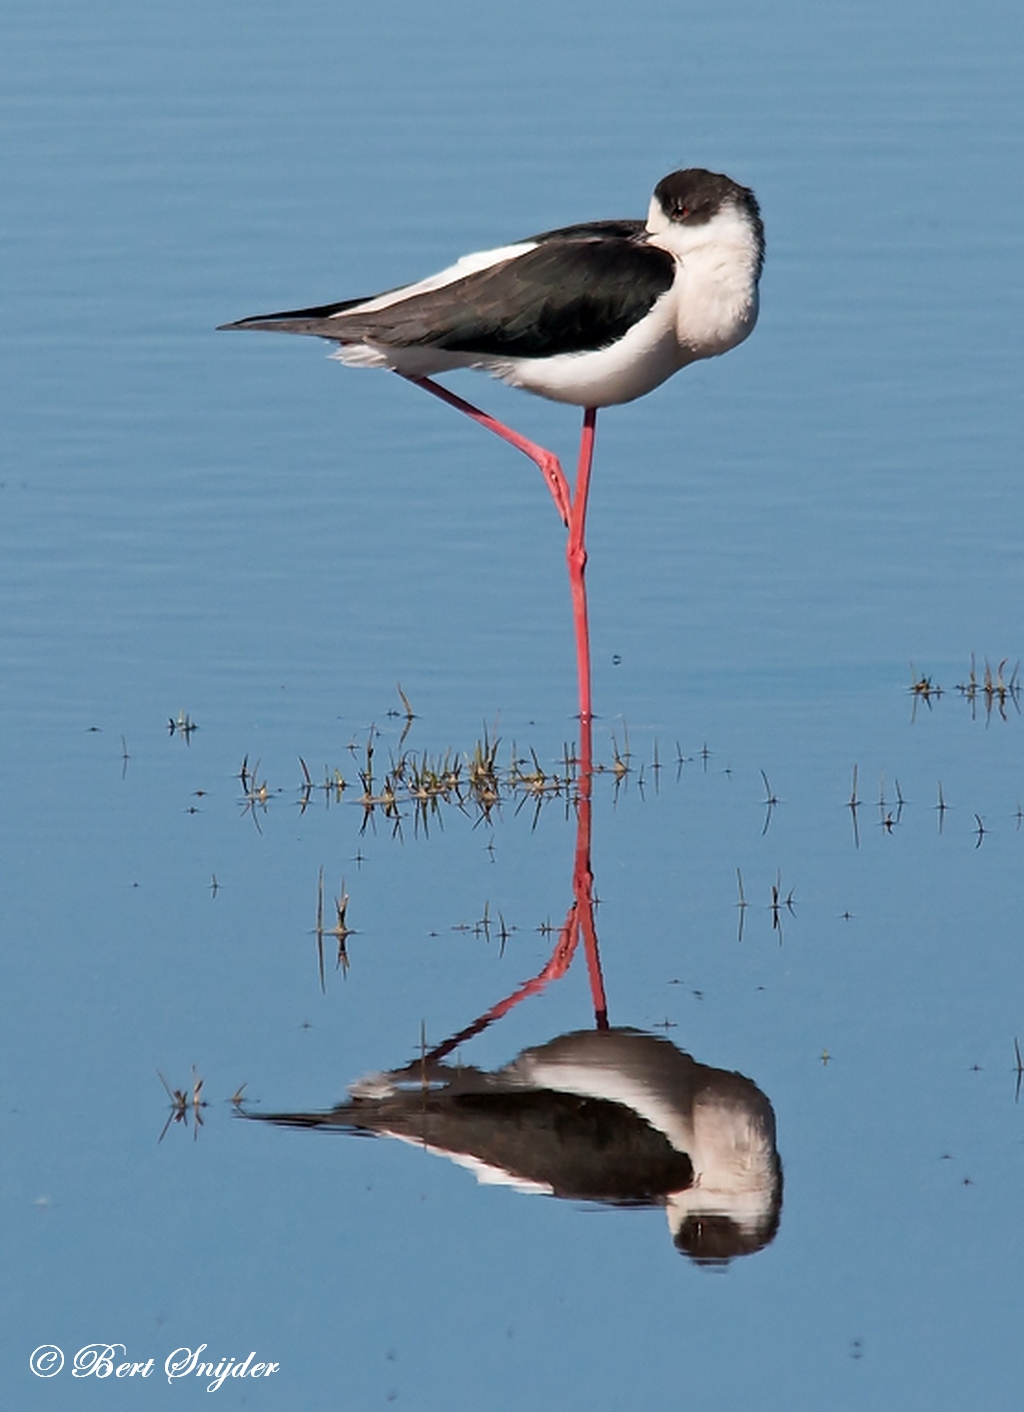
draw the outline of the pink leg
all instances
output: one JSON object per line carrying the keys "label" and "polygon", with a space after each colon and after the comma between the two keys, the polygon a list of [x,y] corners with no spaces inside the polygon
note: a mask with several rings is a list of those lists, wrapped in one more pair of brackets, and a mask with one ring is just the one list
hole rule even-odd
{"label": "pink leg", "polygon": [[577,810],[577,831],[573,875],[573,899],[552,955],[542,970],[453,1036],[425,1054],[420,1062],[424,1065],[436,1063],[502,1018],[528,997],[540,994],[551,982],[564,976],[572,962],[582,934],[596,1028],[605,1030],[609,1027],[607,1002],[600,962],[594,912],[591,854],[591,822],[592,814],[590,756],[590,721],[581,725],[581,753]]}
{"label": "pink leg", "polygon": [[522,452],[540,468],[562,519],[568,529],[567,560],[572,598],[577,655],[579,711],[581,723],[581,745],[587,741],[586,758],[581,760],[581,774],[588,788],[592,768],[589,747],[592,712],[588,617],[585,588],[585,569],[587,558],[585,543],[585,525],[595,434],[597,408],[585,408],[578,463],[576,492],[573,498],[560,462],[555,455],[427,377],[407,379],[466,415]]}
{"label": "pink leg", "polygon": [[572,501],[567,548],[567,560],[573,603],[577,653],[580,713],[580,745],[578,766],[577,839],[573,884],[578,925],[583,938],[596,1025],[598,1029],[608,1029],[608,1012],[600,961],[594,913],[591,850],[592,722],[589,635],[585,579],[586,562],[585,525],[596,425],[596,408],[586,408],[582,429],[575,496]]}
{"label": "pink leg", "polygon": [[577,652],[578,682],[581,728],[581,757],[581,772],[585,774],[588,791],[591,766],[590,752],[591,694],[591,679],[587,606],[585,587],[585,570],[587,559],[585,543],[585,526],[597,412],[596,408],[585,408],[578,464],[576,492],[571,504],[567,550],[567,560],[572,598]]}
{"label": "pink leg", "polygon": [[423,1063],[436,1063],[502,1018],[526,998],[541,993],[551,981],[562,977],[568,970],[576,950],[579,936],[579,928],[575,906],[573,906],[560,933],[553,954],[543,969],[536,976],[520,985],[516,990],[493,1006],[471,1024],[424,1055]]}
{"label": "pink leg", "polygon": [[567,479],[556,456],[427,377],[407,379],[457,409],[525,454],[541,471],[561,517],[568,530],[567,555],[576,639],[580,720],[580,746],[578,766],[577,837],[573,879],[574,900],[551,958],[542,971],[459,1033],[426,1055],[426,1061],[436,1062],[508,1012],[529,995],[538,993],[552,980],[567,972],[582,932],[597,1029],[608,1029],[608,1011],[600,962],[594,912],[591,857],[592,721],[589,633],[585,581],[586,562],[585,527],[595,435],[597,408],[585,408],[578,463],[575,498],[571,494]]}
{"label": "pink leg", "polygon": [[608,1029],[608,1008],[600,961],[594,911],[591,853],[591,722],[581,720],[581,743],[578,782],[577,815],[577,837],[573,878],[573,887],[577,924],[583,939],[596,1028]]}
{"label": "pink leg", "polygon": [[522,452],[537,465],[543,476],[564,524],[568,527],[570,523],[571,505],[569,486],[559,460],[554,454],[519,434],[494,418],[427,377],[406,379],[463,413]]}

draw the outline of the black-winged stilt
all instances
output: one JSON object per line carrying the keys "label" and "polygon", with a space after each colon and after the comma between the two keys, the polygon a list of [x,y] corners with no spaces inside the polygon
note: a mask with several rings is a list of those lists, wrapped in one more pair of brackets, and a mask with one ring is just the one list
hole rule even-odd
{"label": "black-winged stilt", "polygon": [[391,1072],[371,1074],[350,1086],[350,1099],[324,1111],[247,1113],[247,1117],[285,1126],[391,1137],[420,1146],[472,1170],[480,1181],[558,1197],[619,1206],[664,1206],[676,1248],[699,1263],[719,1265],[762,1248],[774,1238],[780,1219],[783,1183],[772,1105],[760,1089],[746,1076],[701,1064],[666,1040],[628,1028],[572,1032],[522,1052],[512,1063],[493,1072],[425,1059]]}
{"label": "black-winged stilt", "polygon": [[[567,555],[576,631],[583,769],[589,771],[590,668],[585,589],[585,522],[597,410],[645,395],[687,364],[726,352],[748,337],[756,321],[765,236],[754,193],[723,175],[692,167],[666,176],[655,188],[646,220],[602,220],[548,231],[503,247],[467,255],[432,277],[367,298],[247,318],[221,327],[315,335],[337,343],[336,358],[350,366],[390,368],[461,411],[526,454],[540,468],[568,532]],[[574,495],[557,457],[435,382],[432,375],[463,367],[482,368],[515,387],[585,408]]]}

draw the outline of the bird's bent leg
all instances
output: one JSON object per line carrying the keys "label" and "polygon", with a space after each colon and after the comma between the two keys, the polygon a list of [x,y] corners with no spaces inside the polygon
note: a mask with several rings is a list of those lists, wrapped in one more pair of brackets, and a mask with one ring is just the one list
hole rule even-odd
{"label": "bird's bent leg", "polygon": [[463,413],[519,450],[537,465],[543,476],[564,524],[570,528],[571,503],[569,486],[559,460],[553,453],[524,437],[506,425],[427,377],[410,377],[406,379]]}

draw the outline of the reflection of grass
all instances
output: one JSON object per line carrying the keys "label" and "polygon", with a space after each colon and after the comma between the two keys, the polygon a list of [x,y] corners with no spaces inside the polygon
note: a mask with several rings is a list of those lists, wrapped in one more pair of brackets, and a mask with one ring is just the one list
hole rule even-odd
{"label": "reflection of grass", "polygon": [[[408,697],[399,689],[403,709],[384,713],[403,722],[398,744],[381,748],[382,730],[371,724],[362,743],[353,741],[346,747],[353,760],[347,772],[337,765],[326,766],[317,780],[305,757],[298,756],[301,778],[296,799],[303,814],[319,795],[327,807],[350,801],[362,810],[361,831],[376,830],[379,820],[389,825],[392,835],[400,837],[410,821],[417,836],[443,823],[446,810],[454,810],[476,823],[492,821],[506,807],[516,815],[532,804],[534,827],[544,806],[555,800],[570,810],[579,800],[582,771],[575,744],[566,742],[558,759],[545,764],[533,745],[523,749],[513,740],[504,750],[502,739],[488,728],[466,748],[448,747],[438,752],[417,749],[406,743],[416,717]],[[595,758],[590,765],[590,778],[604,776],[611,781],[615,797],[633,781],[642,799],[650,782],[658,793],[664,767],[656,738],[650,760],[637,759],[630,743],[628,727],[624,723],[609,734],[605,758]],[[272,800],[285,792],[279,785],[271,788],[247,755],[236,775],[242,787],[241,811],[252,816],[257,829]],[[697,758],[707,774],[712,753],[707,745],[694,755],[685,755],[677,740],[674,760],[677,783],[685,766]],[[764,833],[778,802],[763,771],[766,790]],[[387,765],[380,757],[387,748]]]}
{"label": "reflection of grass", "polygon": [[[177,735],[185,739],[186,744],[190,744],[192,735],[198,728],[197,724],[193,721],[187,712],[179,710],[177,717],[169,717],[168,732],[171,736]],[[127,760],[127,748],[123,747],[125,752],[123,758]],[[124,740],[122,736],[122,743],[124,746]]]}
{"label": "reflection of grass", "polygon": [[[994,668],[986,658],[983,671],[979,677],[975,654],[971,654],[970,673],[965,681],[957,684],[956,691],[971,707],[972,720],[982,713],[987,721],[995,712],[1004,720],[1008,719],[1008,704],[1020,713],[1021,682],[1019,676],[1019,661],[1007,675],[1008,658],[1002,659]],[[909,690],[914,702],[912,716],[916,717],[918,703],[922,702],[931,709],[933,701],[940,699],[944,693],[942,687],[926,674],[919,674],[911,663],[912,682]]]}
{"label": "reflection of grass", "polygon": [[321,991],[325,990],[324,938],[329,937],[334,939],[337,947],[336,968],[347,974],[350,963],[347,947],[347,939],[356,933],[347,925],[347,912],[349,897],[342,879],[340,895],[334,899],[336,919],[334,927],[326,927],[324,921],[324,874],[322,866],[319,873],[317,912],[315,935],[317,940],[318,964]]}
{"label": "reflection of grass", "polygon": [[[353,799],[363,811],[362,830],[376,826],[378,817],[389,824],[394,834],[400,834],[404,823],[411,818],[415,831],[428,833],[431,824],[442,824],[445,808],[455,809],[479,822],[487,822],[502,805],[511,805],[517,813],[529,802],[539,811],[543,804],[557,798],[571,803],[576,799],[579,780],[578,762],[571,748],[565,746],[559,768],[545,769],[534,749],[523,755],[513,743],[505,761],[500,758],[501,737],[492,737],[488,729],[465,751],[449,748],[439,754],[404,747],[405,731],[397,754],[391,753],[387,767],[381,771],[376,761],[377,729],[371,726],[356,769],[361,792]],[[299,808],[303,813],[318,790],[327,805],[340,803],[349,784],[339,767],[328,767],[321,782],[316,783],[304,758],[299,759],[303,777],[299,792]],[[256,784],[253,771],[245,761],[241,772],[246,810],[265,810],[270,793],[264,781]],[[594,774],[612,774],[617,788],[630,773],[629,754],[621,754],[613,739],[611,763],[593,765]],[[354,756],[358,747],[349,746]]]}
{"label": "reflection of grass", "polygon": [[253,767],[249,767],[248,756],[246,756],[237,777],[241,783],[243,794],[241,804],[243,814],[251,813],[257,831],[262,832],[256,810],[266,813],[270,794],[266,780],[258,780],[259,762]]}
{"label": "reflection of grass", "polygon": [[[796,916],[795,888],[790,887],[784,894],[781,871],[778,870],[770,889],[770,900],[767,905],[772,919],[772,931],[777,934],[779,945],[783,943],[783,912],[792,917]],[[746,896],[741,869],[737,867],[738,900],[735,905],[738,912],[737,942],[742,942],[744,938],[746,911],[751,905]]]}
{"label": "reflection of grass", "polygon": [[1020,702],[1019,661],[1014,667],[1007,681],[1004,674],[1008,659],[1001,660],[994,674],[986,658],[983,679],[979,684],[976,674],[975,660],[972,654],[970,675],[966,683],[958,684],[957,690],[970,702],[974,717],[979,699],[983,702],[986,718],[996,709],[1002,719],[1007,720],[1006,704],[1010,701],[1019,714]]}
{"label": "reflection of grass", "polygon": [[193,1080],[191,1093],[181,1089],[172,1089],[162,1073],[158,1070],[158,1075],[170,1101],[170,1111],[157,1143],[161,1143],[172,1123],[188,1126],[190,1112],[193,1120],[193,1136],[198,1137],[199,1128],[203,1125],[202,1110],[208,1106],[202,1098],[203,1081],[193,1065],[192,1074]]}

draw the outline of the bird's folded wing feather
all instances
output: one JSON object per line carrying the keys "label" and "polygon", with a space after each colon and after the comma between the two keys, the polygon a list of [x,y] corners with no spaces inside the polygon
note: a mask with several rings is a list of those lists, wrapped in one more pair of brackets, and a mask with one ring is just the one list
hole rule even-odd
{"label": "bird's folded wing feather", "polygon": [[673,284],[675,259],[663,249],[637,242],[634,223],[608,222],[570,228],[545,239],[527,252],[434,289],[397,300],[383,308],[360,314],[362,300],[247,319],[229,327],[310,334],[345,343],[367,342],[385,347],[420,347],[497,357],[540,357],[598,349],[624,335]]}

